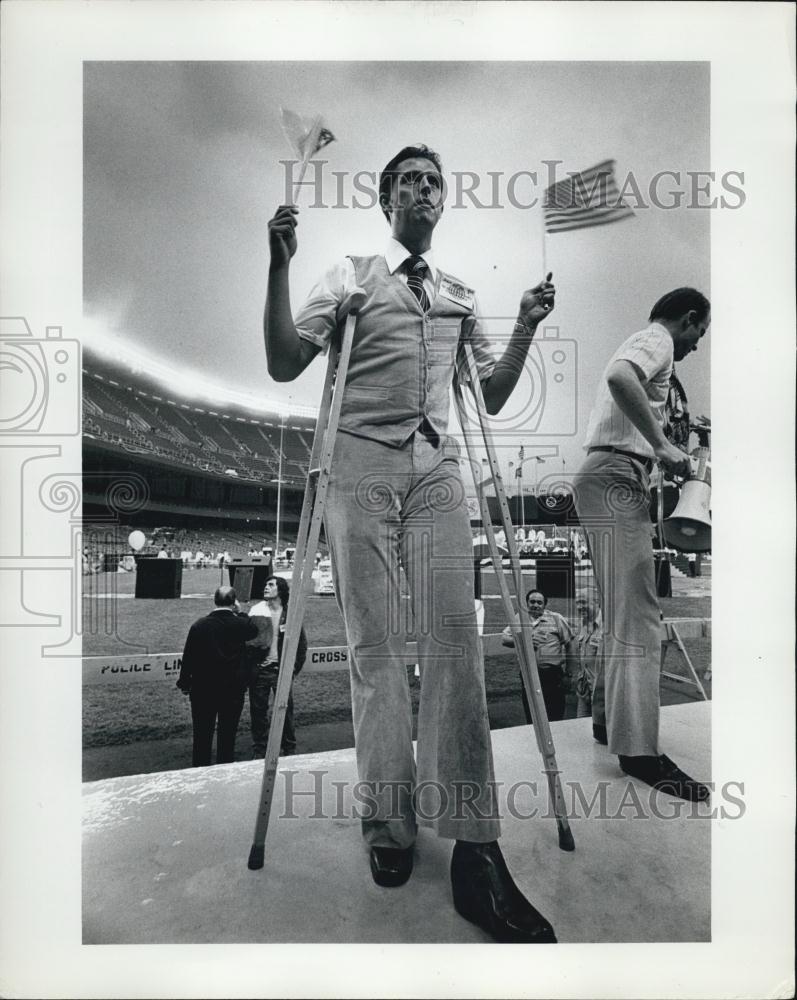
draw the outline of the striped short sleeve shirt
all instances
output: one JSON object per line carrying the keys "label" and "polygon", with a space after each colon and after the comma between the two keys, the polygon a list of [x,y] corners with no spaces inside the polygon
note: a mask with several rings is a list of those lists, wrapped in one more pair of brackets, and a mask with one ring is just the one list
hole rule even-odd
{"label": "striped short sleeve shirt", "polygon": [[573,633],[568,622],[561,614],[545,609],[536,621],[531,620],[531,634],[539,669],[563,665],[565,658],[565,646],[573,639]]}
{"label": "striped short sleeve shirt", "polygon": [[665,327],[652,321],[649,326],[629,337],[618,349],[608,363],[599,383],[596,400],[590,416],[584,445],[585,449],[598,446],[611,446],[643,456],[653,457],[653,450],[644,437],[620,409],[614,400],[608,386],[607,373],[615,361],[624,360],[631,362],[637,369],[653,413],[660,425],[664,424],[664,409],[673,368],[673,340]]}

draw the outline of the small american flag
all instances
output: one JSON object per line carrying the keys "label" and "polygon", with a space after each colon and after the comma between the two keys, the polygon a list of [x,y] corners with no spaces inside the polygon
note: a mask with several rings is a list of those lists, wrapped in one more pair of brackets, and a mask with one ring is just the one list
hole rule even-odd
{"label": "small american flag", "polygon": [[543,206],[546,232],[551,233],[567,231],[612,223],[634,215],[633,210],[622,201],[614,175],[615,160],[607,160],[546,188]]}
{"label": "small american flag", "polygon": [[285,135],[294,151],[302,160],[308,160],[329,143],[336,139],[329,129],[324,126],[320,116],[313,119],[303,117],[290,110],[282,108],[280,112],[281,122]]}

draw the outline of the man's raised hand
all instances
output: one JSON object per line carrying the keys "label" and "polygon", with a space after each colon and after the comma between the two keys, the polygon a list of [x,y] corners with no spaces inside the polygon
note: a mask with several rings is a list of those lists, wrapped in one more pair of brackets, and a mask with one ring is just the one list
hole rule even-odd
{"label": "man's raised hand", "polygon": [[297,250],[297,240],[295,232],[298,221],[298,207],[291,205],[280,205],[268,224],[269,234],[270,264],[271,269],[278,269],[286,266]]}
{"label": "man's raised hand", "polygon": [[518,320],[532,333],[540,321],[553,311],[555,303],[555,286],[551,283],[552,273],[549,272],[544,281],[540,282],[537,286],[524,292],[521,299]]}

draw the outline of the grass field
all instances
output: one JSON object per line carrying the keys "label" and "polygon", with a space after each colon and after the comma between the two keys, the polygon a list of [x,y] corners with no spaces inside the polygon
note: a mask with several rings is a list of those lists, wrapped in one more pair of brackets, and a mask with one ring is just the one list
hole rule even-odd
{"label": "grass field", "polygon": [[[181,767],[190,765],[191,722],[189,701],[168,682],[125,685],[90,685],[83,688],[84,778],[91,778]],[[103,586],[105,596],[99,598],[90,585],[84,591],[84,655],[148,652],[180,652],[191,623],[212,609],[212,591],[221,581],[218,569],[191,571],[183,575],[183,595],[206,595],[175,600],[133,600],[134,576],[122,574],[93,578],[95,588]],[[352,745],[348,671],[300,675],[293,688],[300,753]],[[523,724],[519,673],[514,656],[486,657],[485,676],[492,728]],[[345,644],[343,624],[334,597],[308,597],[305,625],[310,645]],[[710,596],[706,595],[676,596],[661,601],[665,617],[710,617]],[[505,625],[501,604],[487,580],[485,584],[485,633],[500,631]],[[688,651],[699,673],[710,664],[710,640],[687,640]],[[663,703],[692,700],[691,689],[663,682]],[[247,706],[239,729],[237,756],[246,760],[250,743]],[[563,600],[552,599],[549,606],[571,618],[574,610]],[[419,684],[411,677],[412,706],[417,710]],[[569,714],[575,714],[575,701],[571,700]]]}

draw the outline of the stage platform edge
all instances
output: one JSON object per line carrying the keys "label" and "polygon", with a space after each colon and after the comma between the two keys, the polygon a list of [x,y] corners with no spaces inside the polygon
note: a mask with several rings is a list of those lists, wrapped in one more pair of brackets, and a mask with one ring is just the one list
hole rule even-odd
{"label": "stage platform edge", "polygon": [[[254,873],[247,868],[263,762],[258,761],[108,779],[83,785],[83,944],[332,942],[487,943],[491,939],[454,913],[448,878],[450,844],[423,828],[419,833],[414,874],[406,886],[388,891],[373,884],[358,819],[350,814],[356,767],[353,749],[281,758],[264,869]],[[503,814],[502,849],[518,884],[554,925],[560,942],[705,942],[710,940],[710,811],[724,804],[716,789],[713,803],[696,806],[650,790],[620,773],[616,758],[593,740],[589,718],[553,723],[552,728],[576,845],[574,854],[559,851],[554,820],[547,817],[547,786],[530,726],[493,732],[496,771]],[[664,707],[661,712],[662,747],[685,771],[702,780],[710,780],[710,702]],[[592,813],[581,802],[573,785],[577,783],[586,802],[599,795]],[[507,813],[510,792],[514,797],[513,816]]]}

